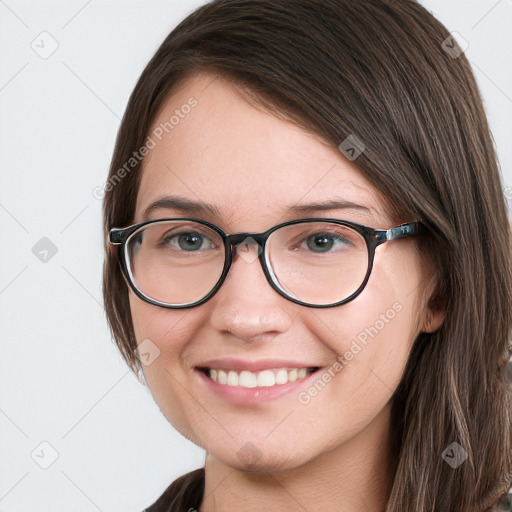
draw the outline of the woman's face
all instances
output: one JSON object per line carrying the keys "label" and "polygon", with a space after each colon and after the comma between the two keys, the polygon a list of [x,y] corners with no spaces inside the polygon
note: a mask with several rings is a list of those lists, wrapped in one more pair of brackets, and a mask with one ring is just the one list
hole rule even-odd
{"label": "woman's face", "polygon": [[[183,310],[164,309],[142,301],[130,291],[130,305],[137,342],[151,346],[149,363],[143,367],[145,378],[160,409],[177,430],[229,466],[243,468],[248,461],[256,468],[292,468],[312,461],[317,457],[356,445],[371,447],[361,440],[377,439],[388,430],[390,397],[399,383],[412,343],[420,331],[437,326],[425,323],[425,297],[431,289],[432,280],[416,251],[413,239],[394,240],[377,248],[373,271],[365,289],[357,298],[341,306],[323,309],[303,307],[282,297],[269,285],[257,259],[236,257],[221,289],[208,301],[196,307]],[[397,219],[389,219],[377,190],[338,149],[327,146],[317,137],[248,104],[237,90],[219,77],[199,73],[187,81],[167,102],[153,125],[155,146],[146,158],[137,201],[135,222],[151,219],[190,216],[210,221],[229,233],[262,232],[279,223],[300,217],[328,217],[348,220],[384,230],[397,224]],[[318,371],[294,382],[286,393],[266,399],[250,399],[229,397],[214,390],[229,384],[214,384],[196,368],[211,360],[235,358],[239,364],[257,362],[274,369],[283,368],[320,367]],[[220,212],[216,215],[163,208],[153,210],[147,217],[143,214],[150,205],[167,195],[212,205]],[[324,202],[330,200],[345,200],[364,206],[311,212],[304,216],[289,212],[290,206]]]}

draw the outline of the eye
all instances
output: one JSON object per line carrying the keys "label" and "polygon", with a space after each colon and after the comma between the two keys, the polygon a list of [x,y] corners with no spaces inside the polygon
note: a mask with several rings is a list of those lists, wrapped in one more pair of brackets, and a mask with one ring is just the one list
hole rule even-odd
{"label": "eye", "polygon": [[171,235],[163,237],[159,245],[168,245],[175,249],[191,252],[203,249],[214,248],[216,247],[207,236],[199,232],[182,232],[177,234],[175,233]]}
{"label": "eye", "polygon": [[336,246],[340,248],[352,246],[351,242],[346,238],[342,236],[336,234],[330,233],[317,233],[307,237],[306,242],[308,249],[314,252],[327,252]]}

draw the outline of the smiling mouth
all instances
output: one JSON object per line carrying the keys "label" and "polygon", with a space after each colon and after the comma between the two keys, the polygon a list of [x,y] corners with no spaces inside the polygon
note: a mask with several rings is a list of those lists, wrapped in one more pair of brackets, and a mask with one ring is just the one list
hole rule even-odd
{"label": "smiling mouth", "polygon": [[239,371],[227,370],[220,368],[213,369],[201,367],[196,368],[212,380],[220,384],[236,387],[244,387],[248,388],[277,386],[286,384],[300,380],[319,370],[319,367],[303,368],[283,368],[267,369],[257,372],[253,372],[246,370]]}

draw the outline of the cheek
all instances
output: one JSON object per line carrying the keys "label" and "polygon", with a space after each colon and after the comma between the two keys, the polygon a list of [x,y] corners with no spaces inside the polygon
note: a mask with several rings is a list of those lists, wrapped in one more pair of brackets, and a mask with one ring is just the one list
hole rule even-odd
{"label": "cheek", "polygon": [[[345,410],[360,411],[364,409],[370,414],[371,409],[380,408],[388,401],[399,383],[408,358],[413,341],[417,335],[415,319],[418,283],[419,278],[414,268],[405,264],[400,266],[399,275],[396,267],[377,266],[366,288],[357,298],[341,307],[309,315],[308,329],[315,333],[333,351],[333,363],[328,370],[332,377],[337,402],[345,405]],[[362,418],[365,414],[355,414]],[[385,263],[384,257],[380,262]]]}
{"label": "cheek", "polygon": [[178,348],[179,341],[186,329],[191,327],[188,317],[193,316],[190,310],[168,309],[152,305],[143,301],[130,292],[129,300],[132,319],[136,338],[138,343],[147,338],[150,339],[161,348],[166,350],[172,350],[175,345]]}
{"label": "cheek", "polygon": [[[131,293],[130,298],[130,306],[136,340],[140,347],[139,351],[145,377],[150,385],[158,384],[158,380],[163,378],[164,369],[170,371],[179,364],[182,351],[187,339],[193,334],[192,326],[189,319],[192,315],[190,310],[172,310],[154,306],[143,301]],[[150,365],[142,356],[143,348],[148,348],[151,355]]]}
{"label": "cheek", "polygon": [[[200,446],[201,442],[190,428],[194,421],[194,415],[187,400],[188,394],[182,392],[184,387],[189,387],[187,380],[188,376],[182,365],[182,354],[187,341],[193,338],[196,325],[201,322],[193,322],[193,310],[173,310],[155,307],[140,300],[135,295],[130,294],[130,305],[135,335],[137,342],[145,350],[140,350],[142,366],[145,379],[155,401],[162,413],[175,428],[188,438]],[[150,361],[144,361],[144,352],[150,353]]]}

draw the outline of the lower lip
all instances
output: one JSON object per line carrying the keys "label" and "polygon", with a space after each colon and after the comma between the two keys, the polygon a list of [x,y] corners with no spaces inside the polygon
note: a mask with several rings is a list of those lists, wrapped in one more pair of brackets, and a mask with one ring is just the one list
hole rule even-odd
{"label": "lower lip", "polygon": [[309,384],[313,377],[317,374],[319,370],[310,373],[305,377],[296,381],[278,385],[249,388],[238,386],[232,386],[219,383],[213,380],[200,370],[194,370],[199,374],[199,378],[205,383],[212,392],[236,405],[252,404],[256,404],[273,400],[297,390],[301,387]]}

